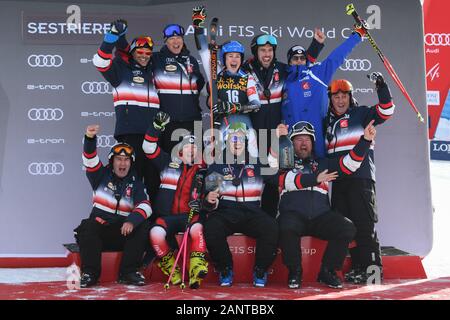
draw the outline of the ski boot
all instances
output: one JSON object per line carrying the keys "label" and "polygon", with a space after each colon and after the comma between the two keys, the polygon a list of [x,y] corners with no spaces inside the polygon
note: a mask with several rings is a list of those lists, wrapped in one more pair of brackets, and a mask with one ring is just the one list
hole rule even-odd
{"label": "ski boot", "polygon": [[[173,251],[169,251],[166,255],[162,257],[158,263],[158,266],[165,275],[170,276],[172,269],[175,264],[175,258],[174,253]],[[181,275],[180,270],[178,266],[176,266],[171,279],[171,283],[174,285],[177,285],[181,283]]]}
{"label": "ski boot", "polygon": [[189,275],[189,285],[191,289],[198,289],[200,286],[202,280],[207,276],[208,272],[208,263],[205,258],[205,253],[201,252],[191,252],[190,258]]}

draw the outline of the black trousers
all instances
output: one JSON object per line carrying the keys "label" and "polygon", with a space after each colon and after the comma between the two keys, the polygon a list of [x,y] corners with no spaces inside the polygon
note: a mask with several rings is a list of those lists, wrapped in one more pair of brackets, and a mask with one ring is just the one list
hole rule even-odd
{"label": "black trousers", "polygon": [[283,262],[290,269],[296,269],[301,268],[301,262],[302,254],[300,246],[300,240],[302,236],[312,236],[317,237],[323,240],[329,240],[322,259],[322,266],[330,269],[337,270],[341,269],[347,252],[348,244],[351,242],[356,231],[354,226],[350,220],[333,211],[329,211],[311,220],[306,219],[296,212],[281,212],[278,218],[280,239],[280,246],[282,250]]}
{"label": "black trousers", "polygon": [[155,200],[159,188],[160,182],[160,178],[159,171],[155,168],[151,162],[147,160],[143,151],[142,146],[144,138],[144,135],[135,134],[123,135],[117,137],[118,142],[124,142],[130,144],[134,148],[135,152],[136,159],[134,167],[139,178],[143,179],[144,184],[147,190],[147,193],[151,202]]}
{"label": "black trousers", "polygon": [[74,230],[76,233],[75,237],[80,249],[81,263],[81,271],[92,274],[96,277],[99,277],[101,273],[101,255],[102,251],[123,251],[120,267],[120,274],[125,274],[137,271],[142,265],[143,254],[149,242],[148,238],[149,226],[148,219],[136,227],[131,234],[125,237],[121,234],[122,223],[118,223],[109,225],[103,225],[90,218],[82,220],[81,224]]}
{"label": "black trousers", "polygon": [[376,196],[375,183],[370,179],[351,178],[333,182],[332,191],[332,207],[353,222],[356,228],[356,234],[354,239],[356,243],[356,247],[350,250],[353,267],[360,267],[364,269],[371,265],[382,266],[380,245],[375,228],[375,224],[378,220],[376,205]]}
{"label": "black trousers", "polygon": [[276,220],[268,215],[261,208],[249,209],[239,207],[235,208],[221,209],[209,214],[204,225],[204,234],[207,247],[210,256],[219,271],[223,270],[227,267],[233,267],[232,255],[227,242],[227,237],[235,233],[242,233],[256,239],[256,249],[255,266],[265,270],[271,265],[276,256],[278,233],[278,229]]}

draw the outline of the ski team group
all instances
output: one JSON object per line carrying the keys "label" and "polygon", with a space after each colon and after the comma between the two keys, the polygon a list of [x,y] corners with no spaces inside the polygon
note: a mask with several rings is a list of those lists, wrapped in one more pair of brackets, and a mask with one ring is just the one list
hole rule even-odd
{"label": "ski team group", "polygon": [[[101,271],[101,252],[107,250],[123,250],[118,282],[132,285],[145,285],[145,279],[140,270],[145,256],[156,257],[158,265],[173,285],[184,284],[184,267],[188,264],[189,287],[196,289],[211,270],[208,260],[213,263],[221,286],[232,286],[234,273],[232,256],[226,238],[237,232],[257,239],[253,279],[254,287],[265,287],[268,280],[268,270],[276,257],[277,249],[281,249],[283,262],[289,271],[287,282],[289,288],[299,288],[302,282],[301,237],[309,235],[328,241],[317,280],[332,288],[343,288],[342,280],[335,271],[341,270],[348,250],[352,261],[351,270],[343,276],[347,282],[366,284],[369,275],[368,266],[377,266],[382,270],[380,246],[374,226],[377,221],[374,154],[375,126],[392,117],[394,107],[388,86],[379,72],[370,76],[376,87],[378,102],[373,106],[359,106],[353,96],[353,85],[345,79],[332,79],[335,72],[366,34],[366,25],[354,25],[353,34],[320,62],[316,61],[324,45],[325,35],[317,28],[308,50],[297,44],[287,51],[287,64],[277,61],[277,38],[267,34],[256,35],[251,42],[252,57],[246,59],[244,45],[234,40],[221,44],[217,57],[219,64],[216,78],[211,76],[211,47],[205,32],[206,11],[204,7],[195,7],[192,16],[197,46],[207,78],[202,75],[197,59],[191,55],[184,42],[184,28],[176,23],[163,28],[164,45],[159,52],[153,52],[153,39],[148,36],[140,36],[127,43],[127,21],[114,20],[92,62],[112,87],[116,119],[114,136],[118,142],[110,149],[107,165],[103,165],[97,153],[96,142],[99,125],[89,125],[85,132],[83,158],[86,173],[93,190],[93,206],[91,214],[74,231],[81,255],[81,288],[97,284]],[[227,161],[204,162],[202,151],[203,137],[194,136],[194,124],[202,119],[199,95],[201,91],[216,96],[207,100],[214,126],[219,129],[223,147],[214,149],[215,157],[227,154]],[[290,138],[295,155],[293,167],[283,167],[271,133]],[[174,236],[184,231],[189,244],[189,258],[179,259],[181,251]],[[263,164],[257,153],[264,139],[269,151],[267,164]],[[172,133],[178,129],[185,129],[181,139],[172,139]],[[332,180],[331,204],[328,192]],[[269,166],[272,174],[265,173]]]}

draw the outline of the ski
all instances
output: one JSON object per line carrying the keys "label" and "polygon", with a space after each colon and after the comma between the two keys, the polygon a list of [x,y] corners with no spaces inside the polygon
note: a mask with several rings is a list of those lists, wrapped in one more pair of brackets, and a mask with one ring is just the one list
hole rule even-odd
{"label": "ski", "polygon": [[210,40],[209,44],[210,56],[210,100],[209,102],[210,106],[210,127],[212,131],[214,127],[214,118],[212,110],[213,106],[218,102],[217,86],[218,62],[218,51],[221,49],[217,43],[218,18],[214,17],[210,22],[209,33]]}
{"label": "ski", "polygon": [[356,10],[352,3],[346,6],[346,11],[347,15],[352,15],[356,22],[357,23],[362,25],[366,30],[366,36],[369,42],[383,63],[388,72],[415,112],[420,122],[425,122],[423,117],[415,105],[396,72],[391,64],[387,58],[382,52],[365,26],[364,22],[359,15]]}

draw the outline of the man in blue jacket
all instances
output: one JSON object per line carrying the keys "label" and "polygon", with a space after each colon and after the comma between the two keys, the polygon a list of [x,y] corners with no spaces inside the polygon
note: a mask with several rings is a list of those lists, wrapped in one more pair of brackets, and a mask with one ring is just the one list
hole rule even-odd
{"label": "man in blue jacket", "polygon": [[305,59],[298,64],[292,64],[292,58],[299,53],[292,47],[288,54],[290,65],[288,71],[288,75],[284,84],[283,92],[283,100],[281,108],[282,118],[287,125],[291,126],[300,121],[308,121],[314,126],[316,133],[315,151],[317,156],[321,157],[325,157],[325,148],[323,122],[327,112],[327,107],[328,99],[327,92],[328,86],[334,74],[344,60],[361,41],[365,34],[366,30],[363,26],[355,26],[354,32],[347,40],[334,50],[330,54],[324,61],[314,64],[308,64]]}

